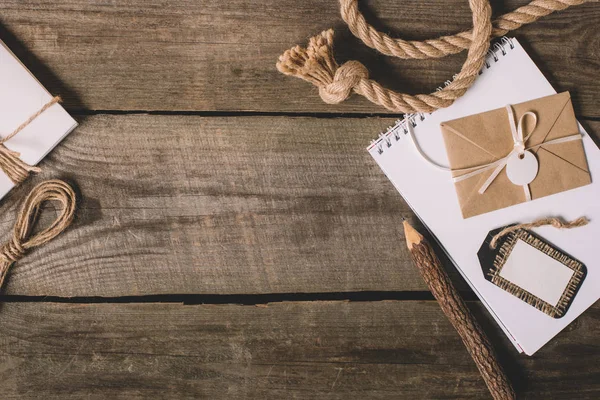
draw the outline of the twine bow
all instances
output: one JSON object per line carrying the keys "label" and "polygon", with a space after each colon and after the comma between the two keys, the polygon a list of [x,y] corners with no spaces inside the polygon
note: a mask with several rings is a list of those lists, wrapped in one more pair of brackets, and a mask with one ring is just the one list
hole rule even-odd
{"label": "twine bow", "polygon": [[[527,151],[540,146],[526,147],[525,144],[535,130],[537,123],[537,118],[536,114],[530,111],[524,113],[516,124],[513,110],[511,105],[507,105],[506,109],[508,113],[509,123],[514,144],[512,151],[504,157],[494,162],[474,167],[476,170],[460,176],[453,178],[453,182],[459,182],[465,180],[494,168],[494,171],[482,185],[478,191],[479,194],[483,194],[507,164],[509,159],[515,154],[521,156]],[[531,116],[534,120],[533,127],[525,138],[523,133],[524,127],[524,121],[527,116]],[[523,185],[526,201],[531,201],[531,196],[528,185]],[[550,144],[551,141],[544,144]]]}
{"label": "twine bow", "polygon": [[34,114],[32,115],[11,133],[0,140],[0,168],[15,185],[21,183],[28,177],[30,172],[39,172],[42,170],[37,167],[29,165],[20,159],[20,154],[7,148],[4,144],[20,132],[33,121],[53,105],[57,103],[61,100],[59,96],[54,97]]}
{"label": "twine bow", "polygon": [[[2,287],[8,271],[13,263],[22,258],[27,251],[35,247],[45,244],[63,232],[72,222],[76,205],[76,196],[71,186],[60,180],[49,180],[40,183],[28,194],[17,217],[13,232],[12,238],[0,248],[0,288]],[[38,219],[42,204],[47,201],[59,201],[63,207],[56,219],[51,225],[39,232],[32,235],[32,230]]]}

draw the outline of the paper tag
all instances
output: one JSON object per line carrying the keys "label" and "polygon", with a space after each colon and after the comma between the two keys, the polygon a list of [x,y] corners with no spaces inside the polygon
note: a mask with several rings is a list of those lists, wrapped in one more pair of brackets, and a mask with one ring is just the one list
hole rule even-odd
{"label": "paper tag", "polygon": [[536,178],[539,167],[536,157],[529,151],[525,151],[521,154],[514,154],[507,160],[506,171],[507,175],[510,181],[516,185],[522,186],[531,183]]}
{"label": "paper tag", "polygon": [[495,249],[490,248],[490,241],[503,227],[490,232],[479,250],[478,255],[485,278],[490,282],[554,318],[559,318],[564,316],[584,280],[587,271],[585,265],[526,230],[520,229],[508,234],[498,240]]}
{"label": "paper tag", "polygon": [[500,276],[554,306],[557,305],[574,272],[563,264],[539,250],[528,244],[522,240],[518,239],[500,272]]}

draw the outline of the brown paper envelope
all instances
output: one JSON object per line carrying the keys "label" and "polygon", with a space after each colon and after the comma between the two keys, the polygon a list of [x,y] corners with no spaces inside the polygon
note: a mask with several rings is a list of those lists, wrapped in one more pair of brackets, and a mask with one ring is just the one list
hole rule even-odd
{"label": "brown paper envelope", "polygon": [[[582,186],[591,183],[591,179],[584,150],[581,141],[575,141],[552,145],[543,146],[532,151],[536,154],[539,164],[539,170],[536,179],[529,185],[532,197],[534,199]],[[559,94],[545,97],[535,100],[534,108],[538,117],[538,123],[534,132],[526,145],[532,146],[552,140],[573,135],[579,133],[578,125],[574,112],[569,92],[564,92]],[[516,117],[520,118],[523,113],[527,112],[531,102],[526,102],[514,106]]]}
{"label": "brown paper envelope", "polygon": [[[492,162],[504,156],[513,149],[513,142],[510,127],[507,121],[507,115],[505,110],[500,109],[441,123],[441,127],[451,168],[457,170],[481,165]],[[455,176],[463,173],[454,173]]]}
{"label": "brown paper envelope", "polygon": [[[493,162],[507,155],[513,148],[513,142],[506,109],[497,109],[491,111],[442,123],[441,125],[450,165],[453,170],[469,168]],[[519,203],[525,200],[523,189],[514,185],[509,181],[504,172],[500,174],[488,188],[484,194],[479,194],[478,190],[493,171],[491,170],[468,179],[455,183],[455,187],[464,219],[465,218]],[[452,176],[459,176],[466,172],[453,172]]]}
{"label": "brown paper envelope", "polygon": [[[532,196],[532,200],[542,197],[565,191],[589,184],[592,182],[588,171],[579,168],[561,158],[542,148],[536,155],[539,163],[539,170],[535,180],[529,184],[529,188]],[[568,143],[555,145],[554,147],[562,146],[568,144],[571,146],[578,144],[581,148],[581,141],[573,143]]]}
{"label": "brown paper envelope", "polygon": [[[507,155],[514,147],[506,108],[502,108],[442,123],[441,127],[451,168],[455,170],[477,166],[495,161]],[[534,151],[539,163],[539,170],[536,179],[529,185],[532,197],[534,199],[582,186],[591,182],[582,141],[578,141],[542,146]],[[525,146],[530,147],[547,141],[579,133],[569,93],[566,92],[514,105],[516,121],[527,111],[532,111],[538,116],[537,126]],[[523,188],[510,182],[504,169],[495,179],[484,194],[479,194],[478,190],[492,172],[491,170],[455,184],[463,217],[466,218],[520,203],[526,201]],[[525,136],[531,130],[533,118],[525,117]],[[453,176],[461,176],[465,172],[453,172]]]}
{"label": "brown paper envelope", "polygon": [[467,218],[524,202],[525,200],[525,195],[522,187],[514,185],[509,180],[505,172],[500,173],[483,194],[479,194],[479,189],[492,172],[492,171],[480,174],[481,178],[475,177],[455,183],[455,188],[458,196],[463,218]]}
{"label": "brown paper envelope", "polygon": [[[538,117],[536,128],[527,142],[527,146],[534,146],[550,140],[568,136],[578,133],[578,127],[571,101],[570,95],[567,91],[559,94],[549,96],[523,103],[513,105],[515,116],[517,121],[526,111],[533,111]],[[531,128],[532,124],[526,125],[526,128]],[[533,121],[528,116],[526,121]],[[527,133],[531,130],[527,130]]]}

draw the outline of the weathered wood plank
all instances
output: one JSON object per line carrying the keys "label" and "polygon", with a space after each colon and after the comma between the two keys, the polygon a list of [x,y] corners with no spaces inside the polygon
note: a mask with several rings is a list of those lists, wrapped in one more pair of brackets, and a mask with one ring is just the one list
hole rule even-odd
{"label": "weathered wood plank", "polygon": [[29,255],[14,267],[5,292],[13,294],[72,296],[113,296],[166,293],[236,293],[317,292],[367,290],[422,290],[426,288],[410,261],[402,237],[401,217],[411,212],[364,149],[375,133],[392,122],[388,119],[334,119],[271,117],[215,117],[134,115],[130,116],[89,116],[43,163],[44,173],[12,192],[0,208],[3,239],[7,236],[20,200],[41,178],[66,177],[79,184],[83,197],[77,221],[70,231]]}
{"label": "weathered wood plank", "polygon": [[[162,1],[132,0],[116,2],[93,2],[82,0],[2,0],[0,4],[2,15],[0,35],[52,92],[63,95],[68,108],[106,110],[235,110],[327,112],[384,112],[359,97],[337,106],[324,105],[313,87],[299,80],[279,75],[274,66],[278,56],[289,47],[306,41],[308,37],[332,26],[339,32],[336,51],[341,61],[354,58],[366,63],[374,78],[394,89],[414,93],[431,91],[459,70],[465,54],[438,61],[405,61],[389,59],[365,47],[350,35],[339,15],[337,1],[262,1],[234,0],[225,2],[183,0],[166,2]],[[600,23],[600,8],[595,4],[586,4],[546,18],[516,32],[542,70],[559,89],[572,91],[577,113],[589,117],[600,117],[600,81],[596,78],[600,61],[598,27]],[[402,1],[376,0],[362,3],[371,21],[380,29],[413,39],[424,39],[468,28],[471,20],[468,2],[460,0]],[[529,0],[492,1],[496,14],[516,8]]]}
{"label": "weathered wood plank", "polygon": [[[408,398],[413,399],[479,399],[490,397],[476,368],[459,339],[435,302],[360,302],[275,303],[262,307],[230,305],[128,304],[90,304],[12,303],[3,304],[0,311],[0,344],[2,363],[0,386],[3,398],[48,399],[93,398],[98,399],[168,398],[253,399],[341,399],[365,397],[372,399]],[[533,357],[519,356],[505,339],[494,341],[522,399],[595,399],[600,395],[597,336],[600,332],[600,309],[596,305]],[[479,319],[488,320],[478,304],[473,304]],[[499,336],[498,328],[486,325],[488,332]]]}
{"label": "weathered wood plank", "polygon": [[[411,215],[409,209],[364,148],[373,134],[390,123],[389,118],[341,119],[270,117],[213,117],[136,115],[132,116],[93,116],[83,119],[81,124],[42,164],[44,172],[13,191],[0,205],[2,241],[9,236],[17,206],[36,181],[52,177],[65,177],[79,184],[83,198],[75,225],[63,235],[28,255],[14,266],[5,290],[9,294],[71,296],[117,296],[147,294],[195,293],[226,294],[320,292],[379,290],[427,290],[411,261],[403,240],[401,217]],[[589,122],[590,132],[600,132],[600,122]],[[459,287],[466,290],[466,285],[459,281]]]}

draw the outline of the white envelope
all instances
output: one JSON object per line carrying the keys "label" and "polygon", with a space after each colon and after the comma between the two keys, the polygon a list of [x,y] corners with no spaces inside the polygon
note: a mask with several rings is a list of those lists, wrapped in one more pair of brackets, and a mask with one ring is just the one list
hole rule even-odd
{"label": "white envelope", "polygon": [[[1,40],[0,43],[0,137],[6,137],[50,101],[53,97],[15,56]],[[32,166],[37,164],[69,133],[77,126],[77,122],[68,114],[60,104],[54,104],[30,123],[15,136],[4,143],[7,148],[20,153],[20,157],[23,161]],[[6,195],[15,185],[0,168],[0,199]]]}

